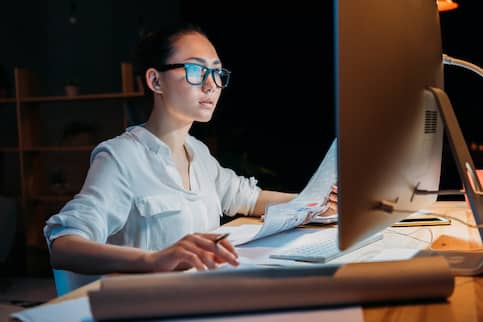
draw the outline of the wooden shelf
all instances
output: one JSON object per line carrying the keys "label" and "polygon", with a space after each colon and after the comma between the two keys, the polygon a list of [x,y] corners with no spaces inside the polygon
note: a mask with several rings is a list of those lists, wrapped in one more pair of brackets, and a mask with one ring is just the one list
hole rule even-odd
{"label": "wooden shelf", "polygon": [[87,94],[75,96],[54,96],[32,97],[21,97],[20,101],[25,103],[48,102],[78,101],[87,100],[99,100],[118,99],[122,99],[140,97],[144,96],[144,92],[129,92],[125,93],[123,92],[121,93],[113,93],[91,94]]}
{"label": "wooden shelf", "polygon": [[1,195],[6,198],[15,199],[17,201],[21,200],[20,199],[19,194],[20,196],[20,191],[17,192],[13,191],[0,191],[0,195]]}
{"label": "wooden shelf", "polygon": [[18,152],[20,151],[19,148],[15,147],[0,147],[0,152]]}
{"label": "wooden shelf", "polygon": [[89,146],[48,146],[32,147],[24,148],[23,151],[28,152],[67,152],[90,151],[92,150],[96,147],[92,145],[87,145]]}
{"label": "wooden shelf", "polygon": [[14,98],[0,98],[0,103],[15,103],[16,101],[16,99]]}
{"label": "wooden shelf", "polygon": [[[121,88],[112,90],[118,92],[94,93],[71,96],[40,96],[42,85],[37,74],[25,68],[14,68],[15,97],[0,97],[0,109],[3,125],[2,131],[3,139],[0,145],[0,161],[2,177],[0,181],[0,192],[19,201],[19,229],[25,233],[22,243],[26,246],[38,249],[47,246],[42,232],[45,221],[78,193],[89,167],[89,155],[98,142],[111,138],[121,132],[128,126],[131,104],[136,104],[138,98],[145,97],[140,77],[134,78],[132,65],[128,63],[121,63]],[[26,254],[26,266],[37,260],[34,254]],[[90,113],[84,112],[87,107]]]}
{"label": "wooden shelf", "polygon": [[470,150],[473,152],[483,152],[483,143],[481,143],[471,142],[470,145]]}

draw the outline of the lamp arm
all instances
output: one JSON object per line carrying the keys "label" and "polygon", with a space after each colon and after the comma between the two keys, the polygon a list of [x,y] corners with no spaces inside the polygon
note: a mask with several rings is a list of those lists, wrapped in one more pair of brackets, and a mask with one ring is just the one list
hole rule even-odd
{"label": "lamp arm", "polygon": [[465,68],[476,73],[477,74],[481,77],[483,77],[483,69],[480,67],[467,61],[455,58],[452,57],[445,54],[443,54],[443,60],[444,64],[449,65],[453,65]]}

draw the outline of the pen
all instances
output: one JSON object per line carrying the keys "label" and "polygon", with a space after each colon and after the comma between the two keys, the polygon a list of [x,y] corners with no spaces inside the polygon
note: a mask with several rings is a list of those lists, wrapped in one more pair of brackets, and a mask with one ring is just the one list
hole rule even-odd
{"label": "pen", "polygon": [[217,244],[224,239],[229,236],[229,233],[224,233],[226,234],[223,234],[217,237],[214,241],[215,244]]}

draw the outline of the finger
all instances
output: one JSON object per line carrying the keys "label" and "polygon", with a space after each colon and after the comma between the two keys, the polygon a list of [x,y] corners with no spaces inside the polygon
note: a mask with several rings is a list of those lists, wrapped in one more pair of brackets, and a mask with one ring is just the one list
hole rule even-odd
{"label": "finger", "polygon": [[177,251],[176,255],[180,260],[180,262],[188,263],[191,267],[194,267],[198,270],[203,271],[201,270],[206,270],[207,268],[199,258],[197,255],[190,251],[184,248],[181,248],[181,249]]}
{"label": "finger", "polygon": [[337,185],[333,185],[332,188],[332,193],[333,191],[336,195],[338,191],[338,186]]}
{"label": "finger", "polygon": [[336,209],[332,208],[329,208],[324,214],[325,216],[329,216],[337,214],[337,209],[335,208]]}
{"label": "finger", "polygon": [[304,225],[310,223],[314,217],[319,213],[316,212],[308,212],[302,224]]}
{"label": "finger", "polygon": [[[194,234],[194,236],[197,236],[204,239],[208,239],[212,241],[210,242],[214,242],[218,237],[219,239],[220,235],[221,234],[204,233],[202,234]],[[234,255],[237,257],[239,257],[238,256],[234,248],[230,242],[226,239],[224,239],[218,242],[218,243],[222,244],[224,247]],[[208,244],[204,244],[207,246],[208,246]]]}
{"label": "finger", "polygon": [[226,248],[225,247],[225,243],[221,242],[215,245],[215,254],[217,258],[223,261],[225,261],[234,266],[238,266],[239,264],[237,259],[238,255],[239,254],[233,253]]}
{"label": "finger", "polygon": [[329,208],[329,210],[333,210],[337,211],[338,207],[338,204],[334,202],[328,202],[328,204],[327,204]]}
{"label": "finger", "polygon": [[220,244],[237,258],[238,258],[238,255],[235,249],[229,240],[225,239],[219,242]]}
{"label": "finger", "polygon": [[207,251],[199,247],[195,244],[190,242],[184,242],[183,245],[184,248],[192,253],[197,256],[200,261],[209,269],[213,269],[217,268],[217,265],[215,261],[215,254],[212,252]]}
{"label": "finger", "polygon": [[338,208],[336,207],[332,208],[331,207],[328,211],[330,215],[333,215],[338,213]]}
{"label": "finger", "polygon": [[[235,249],[228,239],[224,239],[218,242],[221,244],[229,251],[238,258],[238,254],[237,254]],[[207,237],[213,241],[219,237],[220,237],[220,234],[200,234],[201,236],[205,236]]]}
{"label": "finger", "polygon": [[337,202],[338,200],[338,196],[333,194],[330,194],[328,199],[330,200],[328,201]]}
{"label": "finger", "polygon": [[[205,237],[215,238],[220,235],[192,234],[191,237],[194,243],[199,247],[205,250],[213,253],[218,257],[224,261],[229,263],[232,265],[237,266],[238,262],[236,259],[236,255],[229,251],[225,246],[228,241],[227,240],[223,240],[216,244],[210,239]],[[232,248],[233,252],[234,252],[233,246]]]}
{"label": "finger", "polygon": [[332,209],[328,204],[323,210],[320,211],[315,215],[323,217],[328,216],[332,216],[330,215],[336,214],[336,210]]}

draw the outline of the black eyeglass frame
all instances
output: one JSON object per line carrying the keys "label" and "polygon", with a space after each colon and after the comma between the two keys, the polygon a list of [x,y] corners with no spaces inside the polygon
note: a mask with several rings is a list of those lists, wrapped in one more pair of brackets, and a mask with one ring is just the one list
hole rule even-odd
{"label": "black eyeglass frame", "polygon": [[[175,64],[168,64],[162,65],[157,68],[159,72],[163,72],[174,69],[181,68],[185,68],[185,78],[188,83],[195,86],[204,84],[208,76],[210,73],[214,82],[217,87],[222,89],[227,87],[229,83],[231,71],[224,68],[210,68],[200,64],[194,63],[177,63]],[[199,83],[195,83],[191,82],[188,78],[188,71],[187,69],[189,65],[194,65],[198,66],[202,68],[202,73],[204,69],[205,71],[204,75],[202,79]],[[214,73],[218,73],[222,72],[226,74],[226,84],[218,84]]]}

